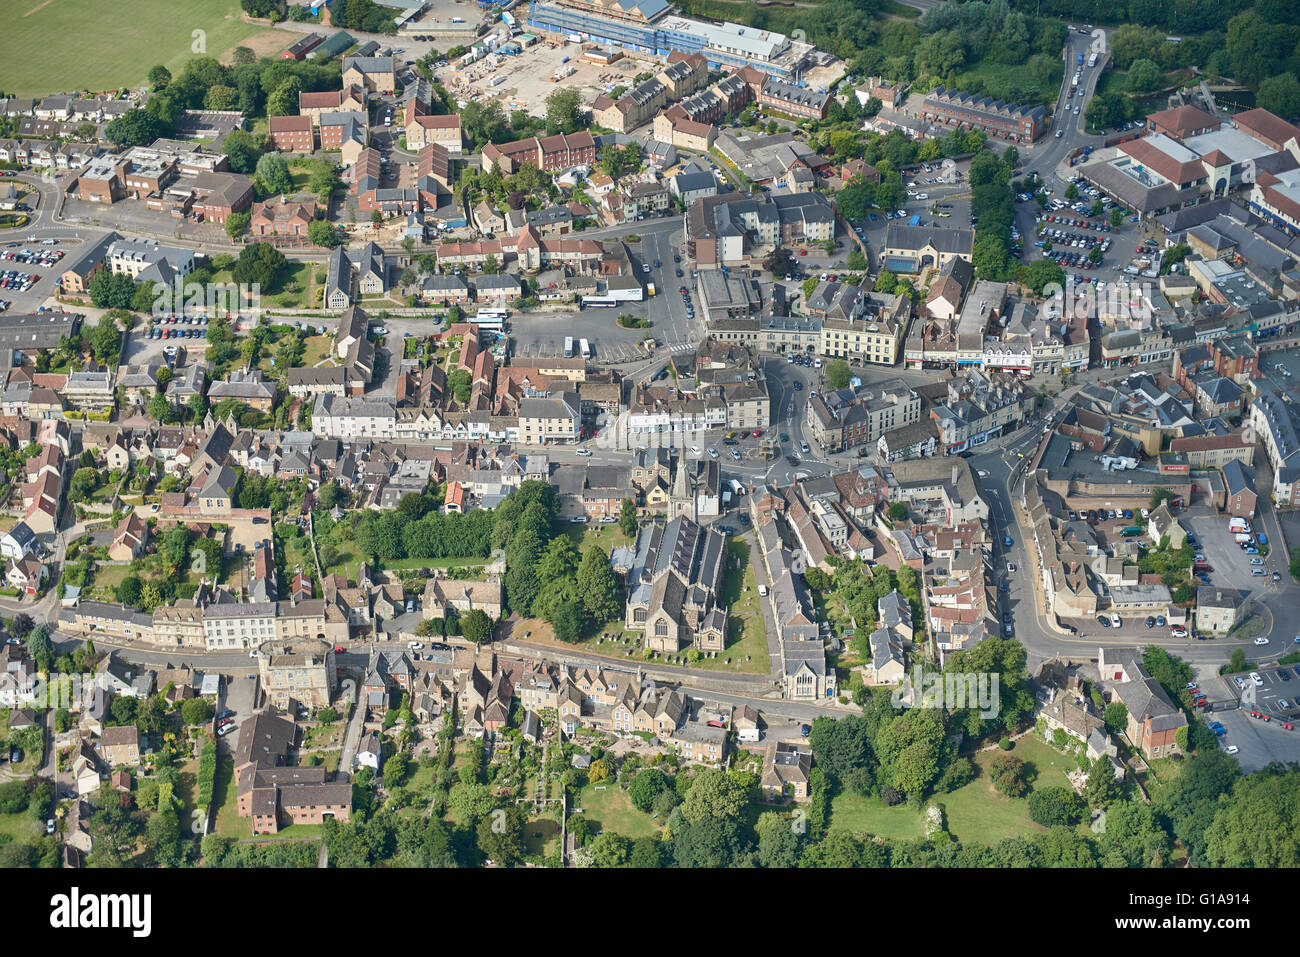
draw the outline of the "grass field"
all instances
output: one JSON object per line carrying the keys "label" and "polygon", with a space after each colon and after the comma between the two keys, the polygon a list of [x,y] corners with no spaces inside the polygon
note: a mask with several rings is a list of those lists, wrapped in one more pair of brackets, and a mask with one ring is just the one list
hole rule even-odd
{"label": "grass field", "polygon": [[4,89],[15,96],[34,96],[63,91],[101,91],[145,85],[148,70],[159,63],[178,75],[188,59],[201,55],[219,56],[254,35],[268,32],[265,27],[242,21],[238,0],[122,0],[109,9],[76,0],[19,0],[4,3],[4,30],[0,31],[0,62],[4,62]]}
{"label": "grass field", "polygon": [[608,830],[631,839],[656,835],[660,829],[659,823],[635,807],[626,793],[615,784],[611,783],[607,785],[589,785],[582,790],[575,802],[575,807],[580,807],[590,823],[604,830]]}

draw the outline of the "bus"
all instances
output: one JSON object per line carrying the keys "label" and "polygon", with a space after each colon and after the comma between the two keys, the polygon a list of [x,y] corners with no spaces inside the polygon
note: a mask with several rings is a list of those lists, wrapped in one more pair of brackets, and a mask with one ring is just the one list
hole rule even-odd
{"label": "bus", "polygon": [[566,358],[570,358],[574,357],[574,339],[571,337],[565,337],[563,356]]}
{"label": "bus", "polygon": [[505,330],[505,324],[504,319],[488,318],[481,313],[472,320],[477,325],[480,335],[489,334],[504,334]]}
{"label": "bus", "polygon": [[487,308],[478,310],[477,317],[479,321],[485,319],[490,320],[504,320],[508,318],[508,311],[503,308]]}
{"label": "bus", "polygon": [[615,308],[618,304],[618,300],[611,297],[593,296],[584,296],[581,301],[582,308]]}
{"label": "bus", "polygon": [[593,356],[593,352],[587,339],[582,337],[580,340],[580,349],[581,357],[585,360],[590,360]]}

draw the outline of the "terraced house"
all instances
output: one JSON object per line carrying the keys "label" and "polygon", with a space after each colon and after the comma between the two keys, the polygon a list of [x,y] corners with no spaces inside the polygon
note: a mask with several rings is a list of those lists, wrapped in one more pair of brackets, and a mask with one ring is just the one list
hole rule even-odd
{"label": "terraced house", "polygon": [[1041,136],[1046,127],[1046,110],[1041,106],[1029,107],[955,90],[940,87],[925,97],[922,109],[922,119],[951,126],[982,130],[990,135],[1017,142],[1029,143]]}

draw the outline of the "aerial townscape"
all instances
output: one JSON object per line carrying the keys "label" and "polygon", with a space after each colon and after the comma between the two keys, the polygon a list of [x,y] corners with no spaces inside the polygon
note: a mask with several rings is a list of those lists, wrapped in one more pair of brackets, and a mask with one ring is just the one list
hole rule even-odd
{"label": "aerial townscape", "polygon": [[307,0],[118,1],[35,0],[10,9],[0,41],[0,868],[1128,868],[1175,869],[1300,867],[1300,157],[1300,5],[1272,0]]}

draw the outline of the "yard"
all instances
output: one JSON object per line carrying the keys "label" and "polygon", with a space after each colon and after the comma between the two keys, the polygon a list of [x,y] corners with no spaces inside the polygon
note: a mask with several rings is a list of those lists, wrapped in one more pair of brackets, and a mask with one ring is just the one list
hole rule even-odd
{"label": "yard", "polygon": [[525,825],[525,841],[527,854],[546,857],[554,854],[558,848],[559,836],[559,824],[553,819],[544,817],[531,820]]}
{"label": "yard", "polygon": [[304,357],[303,366],[307,368],[313,367],[324,360],[333,358],[333,342],[331,336],[318,335],[307,337],[304,341]]}
{"label": "yard", "polygon": [[238,817],[237,798],[237,791],[233,773],[233,764],[231,760],[223,759],[218,764],[214,788],[218,809],[215,828],[216,833],[231,840],[247,840],[252,838],[251,819]]}
{"label": "yard", "polygon": [[10,835],[14,841],[20,843],[27,842],[43,833],[43,829],[40,824],[27,810],[14,814],[0,814],[0,835]]}
{"label": "yard", "polygon": [[[994,791],[990,777],[990,764],[1001,751],[980,752],[974,759],[982,771],[978,778],[954,792],[932,796],[930,802],[944,805],[949,831],[957,840],[991,845],[1007,837],[1030,835],[1045,830],[1029,818],[1027,798],[1010,798]],[[901,840],[920,838],[923,834],[923,815],[908,803],[887,808],[877,797],[842,792],[832,800],[831,829]],[[1033,787],[1070,786],[1065,772],[1078,766],[1073,760],[1055,751],[1031,733],[1017,740],[1011,753],[1034,766],[1037,772]]]}
{"label": "yard", "polygon": [[202,54],[219,57],[252,36],[277,32],[242,20],[238,0],[178,0],[164,5],[150,0],[124,0],[112,8],[112,15],[94,16],[93,29],[88,29],[88,5],[62,0],[30,0],[9,7],[0,36],[0,62],[5,63],[5,89],[13,96],[38,96],[62,90],[113,90],[144,85],[148,69],[160,63],[178,76],[189,59]]}
{"label": "yard", "polygon": [[721,598],[722,604],[728,608],[728,629],[726,649],[716,658],[704,659],[692,666],[708,670],[735,670],[748,673],[765,674],[770,670],[764,619],[758,594],[756,578],[750,559],[750,545],[742,539],[730,538],[727,544],[729,559],[737,559],[741,563],[739,568],[728,568]]}
{"label": "yard", "polygon": [[611,831],[633,840],[657,835],[661,829],[661,825],[647,814],[640,811],[633,805],[629,796],[615,784],[611,783],[586,786],[574,801],[574,808],[570,813],[578,813],[579,808],[590,823],[598,828]]}
{"label": "yard", "polygon": [[614,547],[631,544],[633,540],[624,534],[617,523],[585,525],[566,524],[562,532],[570,537],[580,552],[585,552],[590,545],[595,544],[608,554]]}

